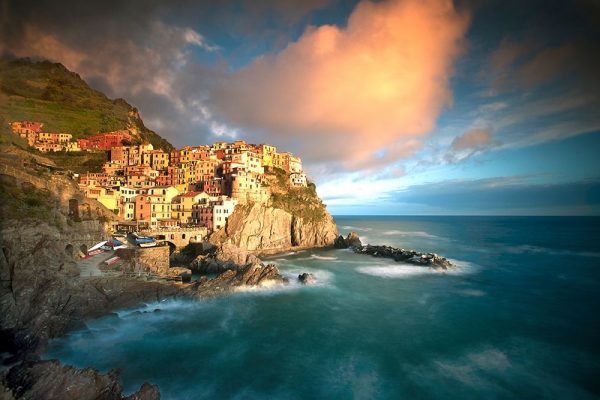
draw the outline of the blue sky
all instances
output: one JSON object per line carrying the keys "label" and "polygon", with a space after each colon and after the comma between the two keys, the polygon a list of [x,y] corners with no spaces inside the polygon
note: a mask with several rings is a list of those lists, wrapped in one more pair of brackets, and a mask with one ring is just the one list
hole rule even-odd
{"label": "blue sky", "polygon": [[147,125],[180,147],[242,137],[251,142],[269,142],[302,156],[307,170],[332,214],[600,215],[600,35],[600,5],[594,1],[504,1],[384,0],[380,1],[290,0],[256,2],[241,0],[166,3],[157,1],[56,2],[8,2],[4,8],[0,51],[11,55],[46,58],[61,62],[111,97],[123,97],[139,108]]}

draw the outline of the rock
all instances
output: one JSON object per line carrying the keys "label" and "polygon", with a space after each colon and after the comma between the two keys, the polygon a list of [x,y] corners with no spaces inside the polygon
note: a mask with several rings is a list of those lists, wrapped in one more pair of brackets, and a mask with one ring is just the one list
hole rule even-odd
{"label": "rock", "polygon": [[313,284],[317,282],[317,280],[315,276],[313,274],[309,273],[303,273],[297,276],[300,283],[307,285]]}
{"label": "rock", "polygon": [[151,384],[146,382],[142,384],[142,385],[139,391],[131,395],[124,398],[126,400],[160,400],[160,391],[157,385]]}
{"label": "rock", "polygon": [[146,300],[156,300],[177,294],[179,290],[170,284],[123,277],[106,277],[82,278],[72,257],[65,252],[65,243],[64,234],[57,228],[41,223],[30,223],[23,222],[15,226],[6,226],[0,233],[0,279],[4,282],[0,286],[0,330],[5,338],[2,345],[4,351],[19,352],[34,351],[45,344],[47,340],[61,335],[69,329],[82,325],[83,321],[109,313],[114,309],[134,306]]}
{"label": "rock", "polygon": [[[291,214],[283,210],[258,203],[241,207],[237,207],[227,221],[226,227],[216,232],[210,238],[210,242],[219,248],[229,245],[255,255],[287,251],[295,247],[324,247],[333,245],[337,235],[337,229],[331,216],[327,212],[321,221],[309,221]],[[231,250],[224,250],[225,254],[238,257],[237,261],[230,257],[236,264],[243,264],[241,255],[229,254]]]}
{"label": "rock", "polygon": [[353,248],[362,248],[362,243],[357,233],[353,231],[348,234],[346,239],[345,240],[346,243],[348,247]]}
{"label": "rock", "polygon": [[353,231],[348,234],[346,238],[340,235],[335,239],[334,243],[334,247],[338,249],[355,248],[362,248],[362,243],[357,233]]}
{"label": "rock", "polygon": [[348,248],[348,243],[347,243],[345,238],[341,235],[340,235],[335,239],[334,244],[334,248],[339,249],[344,249]]}
{"label": "rock", "polygon": [[240,287],[249,286],[249,287],[279,285],[288,283],[288,280],[282,276],[276,266],[272,264],[265,265],[257,263],[238,268],[237,270],[231,269],[225,271],[214,278],[210,279],[203,277],[196,282],[196,296],[201,297],[211,296]]}
{"label": "rock", "polygon": [[421,253],[414,250],[397,249],[390,246],[377,246],[367,245],[360,247],[353,247],[354,253],[369,255],[376,257],[391,258],[398,262],[404,262],[416,265],[428,266],[433,268],[446,269],[451,268],[453,265],[449,260],[434,253]]}
{"label": "rock", "polygon": [[[58,360],[47,360],[43,361],[25,361],[10,369],[6,376],[6,386],[11,390],[15,398],[32,399],[62,399],[66,400],[107,399],[124,399],[119,374],[116,370],[111,370],[106,374],[102,374],[91,368],[78,369],[70,366],[61,365]],[[144,383],[139,391],[125,398],[140,400],[156,400],[160,398],[160,394],[156,386]]]}

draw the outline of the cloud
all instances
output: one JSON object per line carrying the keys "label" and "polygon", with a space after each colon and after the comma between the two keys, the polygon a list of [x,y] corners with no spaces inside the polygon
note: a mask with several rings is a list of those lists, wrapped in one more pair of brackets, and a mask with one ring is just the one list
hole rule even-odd
{"label": "cloud", "polygon": [[447,162],[451,163],[463,161],[475,155],[480,154],[498,145],[498,142],[493,140],[490,129],[474,128],[461,135],[454,138],[445,156]]}
{"label": "cloud", "polygon": [[455,137],[451,145],[451,149],[455,151],[469,150],[476,149],[484,148],[491,143],[491,135],[489,131],[485,129],[473,129],[466,132],[463,135]]}
{"label": "cloud", "polygon": [[[271,46],[274,34],[280,41],[309,13],[326,5],[329,0],[279,0],[255,2],[244,0],[209,0],[201,2],[186,0],[176,0],[167,6],[163,2],[152,0],[132,0],[127,2],[94,0],[90,1],[63,0],[59,2],[22,0],[18,2],[0,1],[0,53],[25,57],[43,58],[62,63],[68,68],[78,73],[93,87],[112,97],[123,97],[139,109],[148,126],[155,130],[178,146],[210,142],[220,136],[234,137],[238,131],[228,125],[226,121],[214,119],[206,98],[206,85],[228,67],[220,59],[225,50],[207,36],[218,37],[224,33],[222,27],[227,27],[227,39],[237,41],[240,48],[249,48],[248,42],[254,41]],[[230,46],[227,51],[235,53],[237,49]]]}
{"label": "cloud", "polygon": [[576,214],[589,215],[600,215],[600,179],[595,179],[571,182],[557,183],[534,183],[528,177],[513,176],[467,180],[450,180],[411,186],[390,195],[388,200],[393,203],[412,205],[407,209],[413,209],[416,204],[438,214],[480,214],[517,215],[551,215],[555,214],[570,215]]}
{"label": "cloud", "polygon": [[295,148],[313,161],[339,161],[349,168],[362,168],[378,159],[379,153],[394,154],[390,162],[402,157],[404,143],[431,131],[441,110],[452,102],[449,80],[454,62],[462,50],[461,44],[468,24],[468,17],[458,13],[450,1],[390,1],[380,2],[363,1],[356,6],[344,28],[328,25],[308,28],[301,37],[277,54],[267,54],[244,68],[223,78],[212,87],[211,98],[217,115],[224,120],[258,133],[267,140]]}
{"label": "cloud", "polygon": [[487,69],[481,74],[490,77],[493,89],[502,92],[514,90],[533,89],[546,85],[559,82],[571,86],[577,85],[580,90],[588,90],[592,88],[600,88],[600,75],[598,71],[600,67],[600,45],[594,41],[580,37],[564,37],[556,44],[549,44],[532,34],[521,40],[505,38],[500,44],[498,48],[491,53]]}

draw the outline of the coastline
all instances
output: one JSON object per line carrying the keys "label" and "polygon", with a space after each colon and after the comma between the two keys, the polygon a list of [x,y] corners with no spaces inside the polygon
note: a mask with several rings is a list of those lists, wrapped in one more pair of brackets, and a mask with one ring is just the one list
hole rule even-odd
{"label": "coastline", "polygon": [[[43,360],[41,356],[47,348],[48,340],[62,337],[72,331],[86,326],[86,322],[98,318],[123,310],[138,307],[148,301],[161,301],[167,299],[186,298],[198,301],[205,299],[230,295],[238,293],[235,288],[242,286],[256,286],[272,280],[285,283],[276,267],[270,265],[254,264],[235,272],[228,270],[211,279],[202,279],[189,283],[177,283],[166,281],[120,276],[90,277],[81,277],[71,274],[63,278],[72,278],[72,283],[80,289],[67,295],[67,304],[63,304],[61,309],[65,310],[69,301],[75,309],[70,312],[58,315],[60,322],[48,336],[37,337],[40,331],[36,328],[31,330],[23,329],[17,337],[28,338],[26,342],[19,340],[6,346],[11,355],[5,359],[5,368],[1,371],[0,394],[19,389],[21,394],[27,393],[50,393],[55,381],[68,381],[80,390],[73,398],[86,398],[85,385],[81,382],[90,380],[103,383],[94,389],[98,393],[110,392],[124,398],[121,393],[122,388],[118,371],[113,371],[103,374],[92,368],[79,369],[63,364],[58,360]],[[159,387],[145,383],[135,395],[137,399],[154,399],[160,396]],[[81,307],[73,306],[78,300],[73,300],[77,294],[87,300]],[[271,251],[272,255],[283,254],[289,251],[284,249]],[[55,247],[53,252],[55,256],[62,255]],[[306,245],[303,250],[310,248]]]}

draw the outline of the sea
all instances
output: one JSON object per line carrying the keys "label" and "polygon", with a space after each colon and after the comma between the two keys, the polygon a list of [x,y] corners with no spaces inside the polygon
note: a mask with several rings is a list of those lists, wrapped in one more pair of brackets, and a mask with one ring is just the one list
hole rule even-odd
{"label": "sea", "polygon": [[[51,342],[45,358],[55,358],[78,367],[94,367],[104,372],[119,368],[126,393],[136,391],[145,380],[159,385],[163,399],[599,399],[600,391],[600,217],[491,217],[337,216],[335,220],[341,233],[357,232],[363,242],[438,253],[452,260],[456,267],[447,272],[339,250],[305,250],[268,258],[292,281],[288,286],[246,290],[213,300],[170,300],[147,304],[88,322],[88,329],[76,331]],[[312,272],[318,280],[314,286],[297,284],[298,273]]]}

